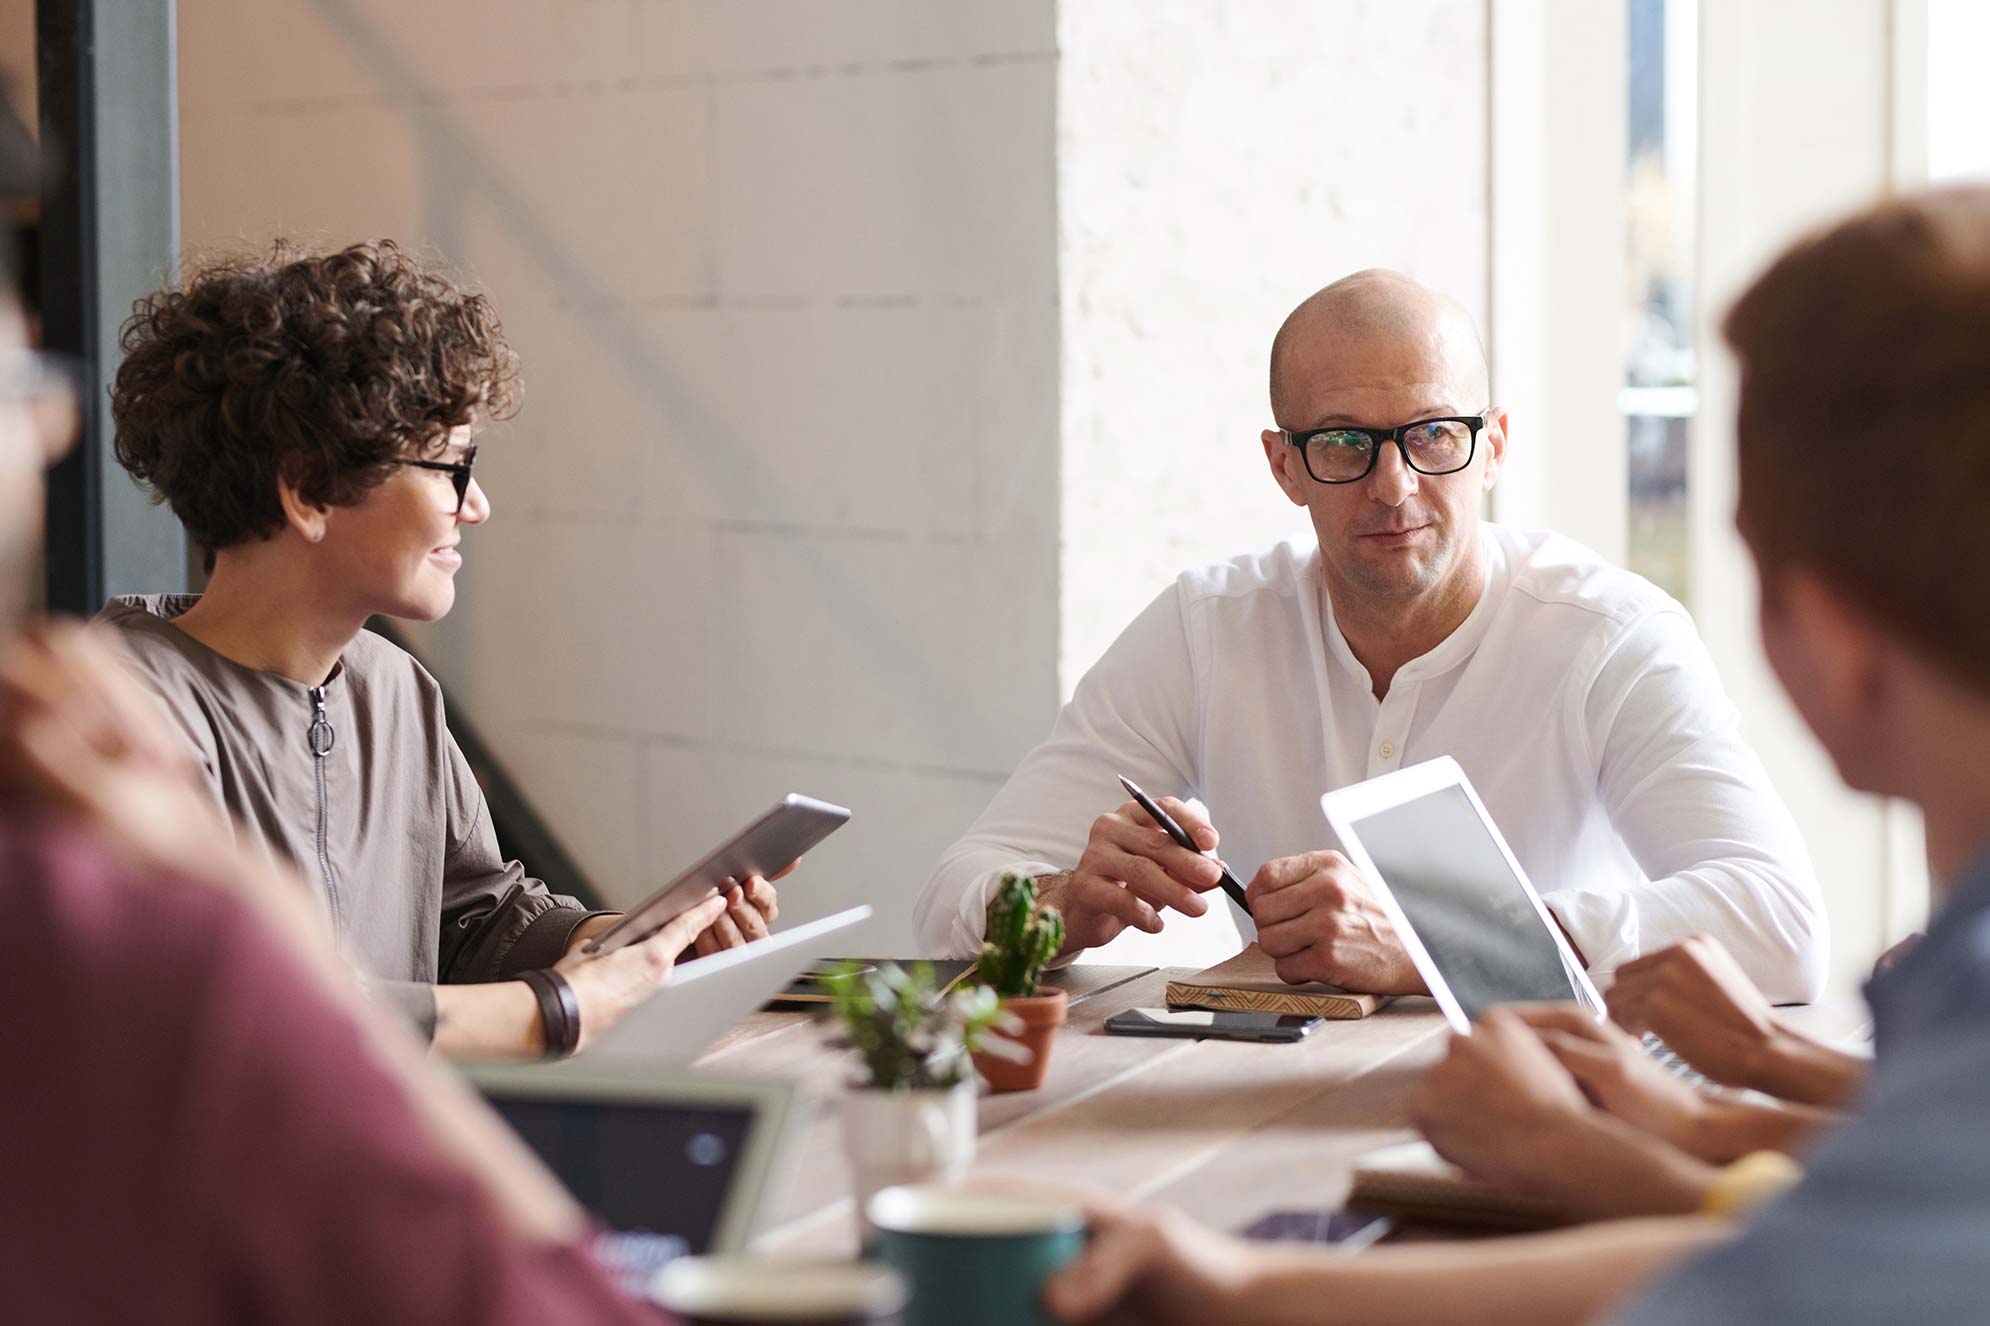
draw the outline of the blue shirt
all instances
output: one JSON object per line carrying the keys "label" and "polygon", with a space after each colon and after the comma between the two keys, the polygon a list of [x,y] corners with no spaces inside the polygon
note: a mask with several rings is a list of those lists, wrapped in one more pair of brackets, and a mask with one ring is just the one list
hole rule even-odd
{"label": "blue shirt", "polygon": [[1692,1260],[1645,1292],[1617,1319],[1621,1326],[1668,1326],[1712,1322],[1933,1323],[1990,1321],[1990,851],[1957,880],[1920,945],[1866,988],[1875,1019],[1876,1063],[1855,1117],[1822,1138],[1806,1157],[1805,1179],[1758,1213],[1736,1239]]}

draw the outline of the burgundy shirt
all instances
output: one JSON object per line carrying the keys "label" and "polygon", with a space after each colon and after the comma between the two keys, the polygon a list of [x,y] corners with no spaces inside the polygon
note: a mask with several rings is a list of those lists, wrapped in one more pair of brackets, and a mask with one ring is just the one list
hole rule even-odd
{"label": "burgundy shirt", "polygon": [[399,1086],[372,1063],[352,1022],[301,981],[242,906],[224,895],[179,881],[138,878],[71,833],[34,825],[0,807],[0,900],[11,922],[0,933],[0,1320],[25,1322],[268,1323],[657,1323],[658,1316],[621,1296],[578,1248],[529,1245],[500,1226],[469,1179],[434,1153]]}

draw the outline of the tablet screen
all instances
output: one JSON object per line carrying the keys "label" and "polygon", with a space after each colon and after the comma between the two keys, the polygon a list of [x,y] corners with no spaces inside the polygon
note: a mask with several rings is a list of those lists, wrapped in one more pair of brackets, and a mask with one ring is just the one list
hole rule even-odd
{"label": "tablet screen", "polygon": [[1352,822],[1352,828],[1467,1016],[1475,1021],[1486,1008],[1502,1003],[1582,999],[1555,939],[1462,787],[1453,785]]}

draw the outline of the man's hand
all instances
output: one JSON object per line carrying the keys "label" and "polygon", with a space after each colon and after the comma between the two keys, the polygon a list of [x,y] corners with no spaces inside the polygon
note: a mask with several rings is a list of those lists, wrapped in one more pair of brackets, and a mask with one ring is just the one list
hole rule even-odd
{"label": "man's hand", "polygon": [[1708,1098],[1660,1066],[1644,1050],[1639,1041],[1573,1003],[1514,1005],[1510,1011],[1538,1033],[1543,1043],[1598,1108],[1704,1159],[1732,1159],[1704,1155],[1700,1128],[1708,1113]]}
{"label": "man's hand", "polygon": [[1110,1205],[1100,1202],[1088,1211],[1089,1240],[1077,1257],[1049,1278],[1044,1287],[1043,1302],[1059,1320],[1070,1321],[1108,1320],[1148,1323],[1197,1323],[1244,1320],[1241,1294],[1253,1275],[1260,1251],[1243,1241],[1198,1224],[1171,1208]]}
{"label": "man's hand", "polygon": [[630,1009],[647,999],[658,987],[666,983],[678,957],[727,910],[727,897],[713,896],[677,916],[650,937],[605,954],[586,954],[572,949],[555,967],[572,986],[581,1008],[580,1049],[586,1048]]}
{"label": "man's hand", "polygon": [[1437,1151],[1479,1179],[1525,1192],[1558,1192],[1563,1184],[1549,1173],[1565,1154],[1561,1143],[1592,1110],[1575,1078],[1557,1060],[1536,1031],[1510,1009],[1496,1008],[1487,1011],[1468,1036],[1453,1036],[1446,1055],[1419,1083],[1411,1098],[1411,1116]]}
{"label": "man's hand", "polygon": [[1613,1021],[1635,1036],[1650,1031],[1706,1076],[1729,1084],[1750,1085],[1779,1033],[1770,1004],[1718,942],[1700,934],[1681,943],[1630,962],[1620,969],[1606,999]]}
{"label": "man's hand", "polygon": [[1292,984],[1321,982],[1357,991],[1380,994],[1420,994],[1428,991],[1367,882],[1343,855],[1335,851],[1318,851],[1264,863],[1246,888],[1260,948],[1274,959],[1278,977]]}
{"label": "man's hand", "polygon": [[[1133,801],[1095,819],[1078,866],[1068,874],[1039,880],[1040,901],[1061,911],[1066,927],[1065,953],[1103,945],[1130,927],[1153,934],[1162,931],[1161,910],[1171,908],[1190,916],[1205,915],[1210,903],[1201,894],[1218,887],[1222,868],[1213,860],[1178,845]],[[1219,839],[1201,803],[1163,796],[1158,803],[1204,850],[1214,850]]]}

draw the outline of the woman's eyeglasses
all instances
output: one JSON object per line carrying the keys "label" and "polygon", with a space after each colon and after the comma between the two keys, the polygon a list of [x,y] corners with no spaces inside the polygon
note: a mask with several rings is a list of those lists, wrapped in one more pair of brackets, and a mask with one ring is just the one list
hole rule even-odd
{"label": "woman's eyeglasses", "polygon": [[409,460],[402,463],[416,467],[450,473],[457,500],[451,514],[460,514],[472,476],[472,471],[478,449],[475,444],[465,449],[462,461],[452,462],[417,460]]}

